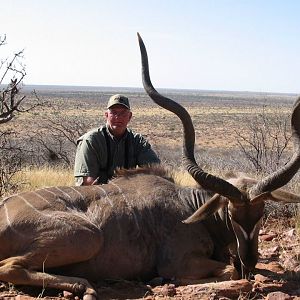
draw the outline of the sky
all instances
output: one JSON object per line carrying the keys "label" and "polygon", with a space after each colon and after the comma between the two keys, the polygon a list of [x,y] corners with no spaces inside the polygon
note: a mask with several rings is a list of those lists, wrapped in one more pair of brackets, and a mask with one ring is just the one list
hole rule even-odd
{"label": "sky", "polygon": [[142,87],[140,56],[136,32],[140,33],[147,48],[152,82],[156,88],[267,92],[300,93],[300,17],[300,1],[296,0],[166,0],[80,0],[1,0],[0,36],[6,35],[6,45],[0,48],[0,59],[8,58],[17,51],[24,49],[24,60],[27,74],[24,80],[25,84],[97,86],[124,87]]}

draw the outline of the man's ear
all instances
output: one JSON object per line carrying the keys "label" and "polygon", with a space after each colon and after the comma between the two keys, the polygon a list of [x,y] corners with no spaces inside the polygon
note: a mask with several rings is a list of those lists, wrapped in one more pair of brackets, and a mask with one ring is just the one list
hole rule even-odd
{"label": "man's ear", "polygon": [[130,121],[132,117],[132,112],[130,110],[129,121]]}
{"label": "man's ear", "polygon": [[108,117],[108,113],[109,112],[105,111],[104,115],[107,120]]}

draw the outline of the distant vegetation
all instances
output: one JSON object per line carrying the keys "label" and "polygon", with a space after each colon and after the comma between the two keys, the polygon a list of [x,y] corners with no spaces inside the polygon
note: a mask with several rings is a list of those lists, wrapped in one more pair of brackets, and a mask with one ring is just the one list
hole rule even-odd
{"label": "distant vegetation", "polygon": [[[142,90],[103,89],[99,88],[90,90],[67,87],[57,90],[50,87],[35,87],[39,97],[48,106],[37,107],[33,110],[25,114],[19,115],[9,123],[2,125],[1,129],[10,134],[9,141],[11,148],[19,153],[18,158],[23,174],[31,174],[36,170],[53,168],[61,170],[49,176],[40,176],[41,182],[40,186],[57,184],[51,179],[62,170],[66,170],[66,182],[59,178],[59,184],[72,184],[72,172],[77,138],[91,128],[101,126],[104,122],[103,115],[108,97],[114,93],[125,93],[131,99],[134,115],[130,125],[134,131],[138,131],[145,135],[158,153],[164,163],[170,166],[180,167],[181,163],[182,128],[179,120],[172,114],[156,106]],[[258,176],[270,172],[285,162],[291,153],[292,146],[289,142],[289,124],[285,122],[289,117],[292,106],[297,96],[283,94],[211,92],[176,90],[164,90],[165,95],[176,100],[186,107],[192,116],[196,132],[196,158],[199,164],[212,173],[222,176],[231,171],[241,171]],[[22,176],[22,186],[35,188],[40,185],[36,181],[32,184],[26,184],[30,179]],[[34,96],[29,92],[30,86],[23,91],[28,101],[33,100]],[[18,189],[17,176],[10,187],[12,192]],[[259,144],[260,148],[255,147],[254,142]],[[293,188],[299,189],[293,182]],[[11,166],[9,160],[7,164]]]}

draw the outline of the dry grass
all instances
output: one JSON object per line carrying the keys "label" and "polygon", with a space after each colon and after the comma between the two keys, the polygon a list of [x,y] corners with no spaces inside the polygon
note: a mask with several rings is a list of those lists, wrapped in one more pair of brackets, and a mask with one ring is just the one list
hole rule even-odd
{"label": "dry grass", "polygon": [[[74,179],[72,170],[59,168],[47,167],[42,168],[28,168],[23,170],[16,174],[14,180],[21,183],[19,192],[24,191],[34,190],[38,188],[53,186],[70,186],[74,185]],[[185,186],[196,187],[198,184],[191,176],[187,171],[170,168],[169,174],[174,180],[178,185]]]}
{"label": "dry grass", "polygon": [[[185,107],[190,114],[194,124],[196,135],[196,145],[206,148],[213,149],[237,149],[236,132],[239,132],[244,135],[249,135],[249,129],[248,125],[262,110],[262,106],[222,106],[224,105],[210,107],[198,105],[194,103],[187,103]],[[152,140],[157,145],[165,145],[170,147],[180,145],[182,140],[182,126],[178,118],[171,113],[155,106],[152,103],[145,107],[139,107],[133,110],[133,118],[130,125],[134,130],[141,132]],[[265,109],[266,115],[273,115],[278,109],[277,105]],[[291,111],[291,107],[282,107],[281,112],[282,116],[288,115]]]}
{"label": "dry grass", "polygon": [[27,168],[16,174],[14,180],[22,183],[20,186],[20,191],[25,191],[32,190],[43,187],[56,186],[70,186],[74,185],[74,178],[71,170],[67,169],[47,167],[41,168]]}

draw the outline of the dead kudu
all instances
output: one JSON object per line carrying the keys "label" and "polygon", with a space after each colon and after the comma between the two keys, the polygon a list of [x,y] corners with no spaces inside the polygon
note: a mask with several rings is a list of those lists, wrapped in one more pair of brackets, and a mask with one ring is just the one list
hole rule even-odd
{"label": "dead kudu", "polygon": [[231,178],[226,181],[205,172],[196,164],[194,157],[194,129],[190,116],[182,106],[170,99],[161,96],[152,86],[149,75],[147,53],[140,35],[139,40],[142,58],[142,71],[144,88],[151,98],[159,105],[177,115],[181,120],[184,128],[183,141],[183,159],[185,167],[202,188],[187,188],[179,187],[170,180],[162,167],[143,169],[126,172],[105,185],[97,186],[67,187],[55,187],[17,194],[3,200],[0,207],[0,280],[17,284],[49,287],[64,290],[83,295],[84,300],[95,300],[97,293],[90,283],[100,279],[117,278],[146,280],[158,276],[193,282],[200,279],[227,280],[246,276],[256,265],[258,253],[258,234],[266,200],[285,202],[300,202],[300,197],[281,189],[298,171],[300,163],[300,99],[295,104],[291,120],[295,152],[289,163],[274,173],[260,181],[242,177]]}

